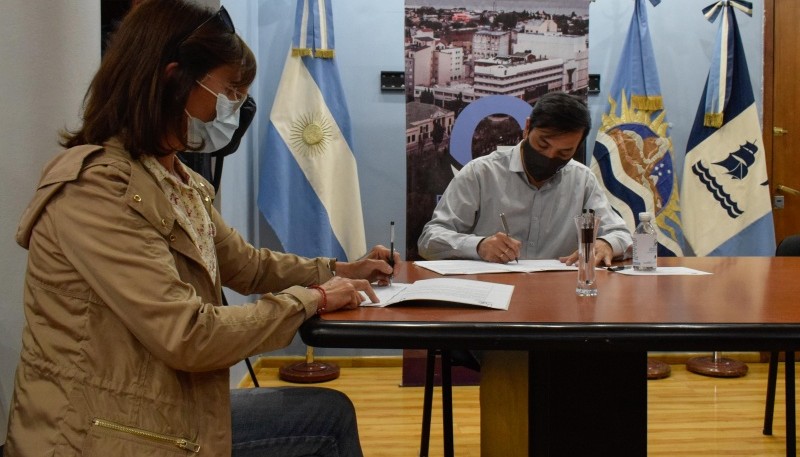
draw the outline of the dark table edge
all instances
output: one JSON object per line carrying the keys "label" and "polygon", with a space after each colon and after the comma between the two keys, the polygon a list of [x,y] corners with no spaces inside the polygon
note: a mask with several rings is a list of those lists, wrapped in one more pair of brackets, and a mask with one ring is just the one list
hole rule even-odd
{"label": "dark table edge", "polygon": [[328,320],[313,316],[300,327],[300,334],[306,344],[316,347],[403,349],[420,349],[539,350],[588,351],[739,351],[800,350],[800,323],[796,324],[623,324],[605,323],[601,324],[456,322],[347,321]]}

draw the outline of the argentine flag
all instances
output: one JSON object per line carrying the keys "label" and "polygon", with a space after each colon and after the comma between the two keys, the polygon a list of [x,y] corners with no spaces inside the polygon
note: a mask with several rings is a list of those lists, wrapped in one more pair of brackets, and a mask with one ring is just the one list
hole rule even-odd
{"label": "argentine flag", "polygon": [[298,0],[292,49],[288,53],[267,128],[266,144],[262,150],[258,205],[286,251],[309,257],[325,256],[354,260],[366,253],[366,244],[356,162],[353,152],[349,117],[335,60],[331,0]]}
{"label": "argentine flag", "polygon": [[697,256],[772,256],[775,251],[775,240],[764,147],[759,119],[742,44],[733,7],[752,15],[752,4],[741,0],[719,1],[703,10],[710,21],[720,20],[715,54],[688,143],[684,167],[682,193],[684,199],[683,212],[684,232],[689,245]]}
{"label": "argentine flag", "polygon": [[[598,131],[593,152],[592,170],[605,187],[607,197],[613,208],[621,215],[632,232],[638,224],[640,211],[654,214],[657,230],[658,256],[682,256],[683,236],[677,178],[673,169],[673,145],[668,133],[668,124],[662,98],[659,79],[649,32],[645,0],[635,0],[635,8],[614,80],[611,86],[608,104]],[[656,6],[661,0],[650,0]]]}

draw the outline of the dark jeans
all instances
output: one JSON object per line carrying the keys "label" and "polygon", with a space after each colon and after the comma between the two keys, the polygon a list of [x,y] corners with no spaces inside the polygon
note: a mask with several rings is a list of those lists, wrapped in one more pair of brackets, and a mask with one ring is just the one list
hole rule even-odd
{"label": "dark jeans", "polygon": [[235,389],[231,391],[233,457],[361,457],[362,453],[359,441],[356,417],[353,405],[347,396],[335,390],[312,387],[286,387],[276,388]]}

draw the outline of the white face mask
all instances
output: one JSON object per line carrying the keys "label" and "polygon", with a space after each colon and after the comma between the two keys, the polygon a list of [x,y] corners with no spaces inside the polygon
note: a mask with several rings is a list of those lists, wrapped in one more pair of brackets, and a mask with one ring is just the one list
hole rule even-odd
{"label": "white face mask", "polygon": [[217,97],[216,108],[216,117],[207,123],[193,117],[185,110],[188,117],[187,142],[191,145],[198,145],[204,139],[204,145],[202,149],[190,152],[210,153],[220,150],[229,144],[239,124],[240,109],[244,101],[245,97],[237,101],[230,100],[223,93],[217,94],[198,81],[198,85]]}

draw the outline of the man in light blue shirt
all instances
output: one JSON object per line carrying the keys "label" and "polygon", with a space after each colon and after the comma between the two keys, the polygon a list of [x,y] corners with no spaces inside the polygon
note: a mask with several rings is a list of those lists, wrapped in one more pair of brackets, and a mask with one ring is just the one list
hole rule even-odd
{"label": "man in light blue shirt", "polygon": [[[626,257],[632,244],[631,234],[622,218],[611,208],[602,188],[589,168],[572,159],[592,126],[587,106],[577,98],[562,92],[554,92],[545,95],[537,101],[525,126],[522,143],[510,148],[500,149],[489,155],[472,160],[453,178],[434,211],[432,220],[427,223],[418,241],[419,252],[425,259],[481,259],[493,262],[506,263],[515,259],[558,259],[569,264],[577,262],[577,239],[574,216],[580,215],[583,209],[593,209],[600,220],[595,253],[597,263],[610,264],[613,259]],[[508,234],[500,216],[505,214]]]}

